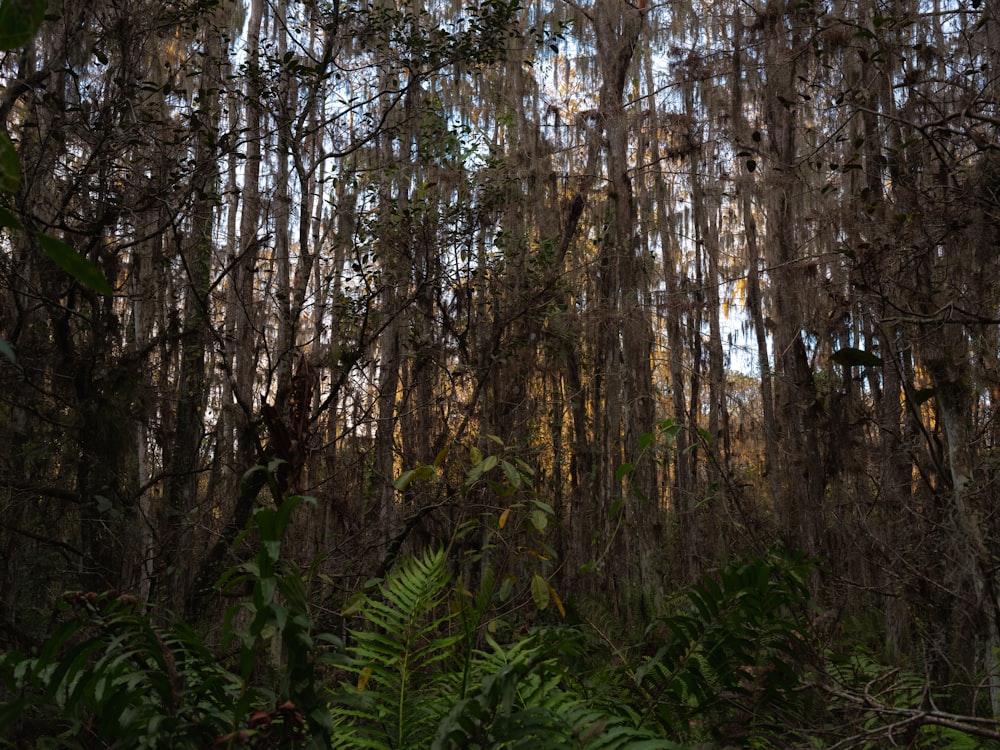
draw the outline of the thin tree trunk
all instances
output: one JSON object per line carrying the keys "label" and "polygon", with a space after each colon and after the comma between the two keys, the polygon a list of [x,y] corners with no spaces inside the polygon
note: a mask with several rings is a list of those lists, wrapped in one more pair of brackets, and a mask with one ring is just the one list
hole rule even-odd
{"label": "thin tree trunk", "polygon": [[[603,412],[605,445],[601,481],[604,507],[611,512],[625,490],[615,476],[627,458],[635,466],[629,480],[632,495],[624,504],[623,560],[613,570],[620,606],[626,606],[627,597],[644,592],[646,584],[652,582],[650,559],[654,545],[651,532],[658,520],[658,488],[654,463],[640,460],[640,435],[655,429],[655,405],[653,400],[651,366],[652,342],[651,323],[647,306],[648,288],[635,236],[636,212],[629,160],[629,122],[624,100],[625,83],[644,24],[645,11],[621,0],[596,0],[593,13],[599,64],[602,77],[599,98],[601,124],[605,136],[608,179],[608,224],[600,251],[600,322],[599,345],[604,354]],[[616,531],[608,526],[609,535]]]}
{"label": "thin tree trunk", "polygon": [[160,581],[165,584],[158,597],[170,608],[180,612],[193,572],[193,561],[197,559],[192,522],[198,506],[201,458],[205,430],[203,422],[207,391],[206,355],[210,342],[208,333],[212,324],[208,312],[208,294],[213,247],[213,231],[218,200],[216,193],[219,180],[215,142],[218,135],[220,60],[225,52],[221,36],[208,27],[204,44],[199,100],[200,104],[199,119],[205,131],[200,139],[196,159],[197,168],[192,187],[198,197],[192,212],[190,240],[182,250],[187,275],[184,299],[183,326],[175,428],[166,490],[165,511],[159,536],[162,544]]}
{"label": "thin tree trunk", "polygon": [[799,37],[777,23],[784,15],[783,7],[773,9],[765,43],[765,63],[767,67],[764,114],[767,124],[773,165],[769,177],[767,208],[767,235],[771,253],[771,277],[774,289],[772,295],[775,326],[773,333],[776,366],[779,376],[777,394],[779,436],[779,457],[783,457],[782,484],[775,499],[778,521],[785,543],[811,554],[818,553],[823,514],[824,477],[818,442],[818,405],[813,378],[802,334],[805,313],[801,301],[804,275],[797,262],[796,225],[798,208],[795,197],[799,188],[795,179],[796,161],[796,81]]}
{"label": "thin tree trunk", "polygon": [[[777,503],[781,493],[777,438],[777,429],[770,357],[768,349],[768,334],[764,316],[760,282],[761,254],[753,199],[753,178],[745,163],[737,166],[736,186],[744,229],[747,255],[746,264],[747,283],[746,302],[754,337],[759,378],[761,406],[763,421],[762,427],[765,449],[765,464],[762,472],[768,479],[773,503]],[[746,120],[742,94],[744,90],[744,64],[742,15],[736,14],[733,82],[732,117],[737,144],[753,143],[754,139]]]}

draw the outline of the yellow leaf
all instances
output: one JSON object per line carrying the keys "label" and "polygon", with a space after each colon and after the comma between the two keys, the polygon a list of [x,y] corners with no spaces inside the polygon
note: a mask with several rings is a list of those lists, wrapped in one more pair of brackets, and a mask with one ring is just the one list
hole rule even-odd
{"label": "yellow leaf", "polygon": [[565,609],[561,599],[552,585],[547,580],[546,582],[551,598],[560,614],[564,619],[566,616]]}
{"label": "yellow leaf", "polygon": [[502,529],[504,528],[508,520],[510,513],[511,508],[507,508],[501,513],[499,520],[499,528]]}
{"label": "yellow leaf", "polygon": [[358,678],[357,686],[359,691],[364,692],[372,674],[372,667],[365,667],[362,671]]}

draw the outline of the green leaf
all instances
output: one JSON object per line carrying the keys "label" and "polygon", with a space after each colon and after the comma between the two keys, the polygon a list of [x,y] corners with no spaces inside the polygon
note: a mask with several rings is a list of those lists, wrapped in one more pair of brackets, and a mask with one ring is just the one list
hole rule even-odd
{"label": "green leaf", "polygon": [[639,436],[638,443],[638,447],[640,452],[645,451],[648,447],[654,441],[655,437],[653,433],[644,433]]}
{"label": "green leaf", "polygon": [[635,467],[633,463],[627,462],[618,468],[615,474],[615,481],[618,482],[622,481],[623,478],[633,472]]}
{"label": "green leaf", "polygon": [[[12,230],[20,230],[23,228],[15,215],[5,208],[0,207],[0,228],[4,228]],[[1,133],[0,137],[3,137]]]}
{"label": "green leaf", "polygon": [[535,510],[530,513],[529,518],[531,523],[535,530],[541,533],[546,529],[548,521],[547,515],[543,512],[539,510]]}
{"label": "green leaf", "polygon": [[37,234],[36,238],[48,257],[58,266],[71,276],[81,283],[100,293],[108,296],[113,295],[114,291],[98,267],[60,240],[41,234]]}
{"label": "green leaf", "polygon": [[514,577],[511,575],[506,575],[501,584],[498,594],[497,594],[499,601],[504,602],[508,600],[513,590]]}
{"label": "green leaf", "polygon": [[13,50],[27,45],[34,37],[42,23],[48,4],[47,0],[4,0],[0,6],[0,50]]}
{"label": "green leaf", "polygon": [[16,364],[16,357],[13,349],[9,343],[4,339],[0,337],[0,355],[2,355],[12,363]]}
{"label": "green leaf", "polygon": [[357,592],[349,599],[343,608],[341,614],[344,617],[349,617],[362,612],[367,602],[364,592]]}
{"label": "green leaf", "polygon": [[681,425],[675,423],[673,419],[666,419],[660,423],[659,428],[660,432],[664,435],[668,446],[672,444],[681,429]]}
{"label": "green leaf", "polygon": [[418,463],[413,469],[405,471],[394,483],[394,488],[398,491],[403,491],[414,479],[426,480],[435,478],[436,470],[434,466],[422,463]]}
{"label": "green leaf", "polygon": [[394,483],[394,489],[400,492],[406,489],[416,475],[416,469],[411,469],[406,471],[405,471],[398,477]]}
{"label": "green leaf", "polygon": [[549,586],[543,577],[539,574],[535,573],[532,580],[531,587],[532,596],[537,609],[541,611],[546,609],[549,603],[550,597]]}
{"label": "green leaf", "polygon": [[609,520],[613,520],[617,515],[620,509],[622,508],[624,500],[621,498],[617,498],[611,505],[608,512],[608,516]]}
{"label": "green leaf", "polygon": [[548,503],[542,500],[536,498],[532,500],[532,504],[537,508],[548,514],[550,516],[555,517],[555,511],[553,507]]}
{"label": "green leaf", "polygon": [[[10,138],[5,133],[0,133],[0,192],[12,194],[17,191],[20,181],[20,167],[18,154]],[[0,29],[4,28],[3,23],[0,19]],[[3,226],[11,226],[5,221]]]}
{"label": "green leaf", "polygon": [[882,359],[876,355],[868,351],[850,347],[844,347],[831,355],[830,360],[845,367],[862,366],[874,367],[883,365]]}
{"label": "green leaf", "polygon": [[465,483],[469,487],[481,478],[483,471],[483,465],[481,461],[472,466],[467,475]]}
{"label": "green leaf", "polygon": [[508,482],[512,487],[519,488],[521,487],[522,482],[520,473],[514,465],[505,460],[503,460],[501,465]]}

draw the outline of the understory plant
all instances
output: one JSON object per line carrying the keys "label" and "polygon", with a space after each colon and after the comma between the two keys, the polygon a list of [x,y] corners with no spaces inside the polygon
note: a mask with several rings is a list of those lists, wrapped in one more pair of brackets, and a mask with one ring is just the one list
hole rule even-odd
{"label": "understory plant", "polygon": [[657,722],[670,737],[727,744],[780,747],[783,741],[781,728],[802,706],[804,676],[815,666],[815,649],[810,636],[810,598],[806,581],[814,566],[800,557],[778,550],[765,557],[730,564],[703,577],[683,593],[683,607],[650,626],[646,638],[649,645],[660,643],[655,653],[636,669],[637,706],[642,706],[644,719]]}
{"label": "understory plant", "polygon": [[197,634],[181,623],[168,627],[158,626],[128,597],[79,591],[62,596],[56,609],[60,622],[38,655],[30,659],[16,652],[0,656],[0,675],[3,679],[4,700],[0,715],[0,736],[19,747],[30,739],[35,747],[119,747],[152,748],[211,746],[216,738],[233,730],[235,718],[232,707],[243,701],[258,707],[262,698],[221,665]]}
{"label": "understory plant", "polygon": [[70,592],[58,600],[52,633],[35,655],[0,654],[0,746],[48,748],[331,748],[382,750],[677,750],[718,747],[813,747],[866,748],[906,740],[911,747],[964,748],[1000,738],[996,721],[952,715],[935,707],[933,691],[857,655],[847,659],[822,651],[810,626],[814,615],[806,581],[816,568],[801,558],[781,552],[728,565],[705,576],[681,595],[673,611],[650,625],[636,650],[608,646],[607,638],[586,624],[511,629],[504,640],[489,627],[498,596],[488,573],[475,594],[450,577],[448,552],[440,548],[402,559],[343,612],[353,624],[346,642],[318,631],[310,615],[307,580],[283,557],[281,539],[296,507],[307,499],[295,497],[257,511],[243,540],[256,544],[254,558],[230,570],[219,584],[243,597],[225,616],[222,642],[215,648],[185,622],[162,623],[134,599],[116,593]]}
{"label": "understory plant", "polygon": [[[250,592],[246,599],[229,610],[224,621],[222,646],[236,646],[236,658],[223,657],[183,620],[164,625],[132,597],[109,592],[74,591],[60,598],[54,614],[56,626],[38,654],[30,657],[14,652],[0,655],[0,744],[33,741],[36,747],[87,748],[325,747],[332,724],[317,682],[318,671],[340,651],[336,637],[313,633],[304,581],[298,570],[281,557],[281,540],[293,512],[306,498],[294,495],[275,507],[260,507],[243,536],[257,544],[255,558],[229,571],[218,585]],[[262,681],[256,675],[277,649],[282,664],[273,685]]]}
{"label": "understory plant", "polygon": [[455,597],[463,595],[450,587],[443,549],[403,561],[365,602],[361,610],[364,625],[352,633],[348,677],[332,696],[338,747],[394,750],[431,748],[439,750],[490,748],[531,748],[535,750],[568,748],[656,750],[680,747],[655,733],[637,728],[620,717],[598,709],[587,700],[562,657],[582,636],[572,628],[535,629],[506,646],[487,636],[488,649],[477,649],[470,630],[459,622],[463,606]]}

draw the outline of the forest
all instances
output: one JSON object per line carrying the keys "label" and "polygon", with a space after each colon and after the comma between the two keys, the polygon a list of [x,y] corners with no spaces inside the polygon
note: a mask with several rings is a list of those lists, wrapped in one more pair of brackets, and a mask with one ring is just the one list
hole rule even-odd
{"label": "forest", "polygon": [[1000,748],[1000,104],[1000,3],[975,0],[1,0],[0,22],[0,748],[635,748]]}

